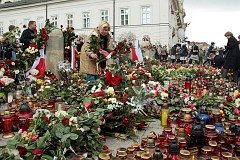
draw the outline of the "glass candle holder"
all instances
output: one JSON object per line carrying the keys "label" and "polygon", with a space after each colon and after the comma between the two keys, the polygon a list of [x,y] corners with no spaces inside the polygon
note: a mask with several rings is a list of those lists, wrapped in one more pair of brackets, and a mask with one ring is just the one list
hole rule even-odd
{"label": "glass candle holder", "polygon": [[134,147],[128,147],[127,150],[127,154],[134,154],[132,153],[136,150],[135,149]]}
{"label": "glass candle holder", "polygon": [[19,118],[19,128],[23,130],[21,131],[27,131],[28,128],[26,124],[26,119],[25,118],[21,118],[20,120]]}
{"label": "glass candle holder", "polygon": [[168,107],[163,107],[161,110],[161,126],[166,127],[167,126],[168,112]]}
{"label": "glass candle holder", "polygon": [[187,150],[182,150],[180,151],[179,160],[191,160],[190,152]]}
{"label": "glass candle holder", "polygon": [[98,157],[99,160],[110,160],[110,156],[106,154],[102,153],[100,153]]}
{"label": "glass candle holder", "polygon": [[199,152],[199,149],[196,147],[191,147],[193,148],[189,148],[191,160],[196,160]]}
{"label": "glass candle holder", "polygon": [[218,145],[216,141],[209,141],[209,145],[212,149],[212,155],[218,155],[220,151],[220,148],[219,150]]}
{"label": "glass candle holder", "polygon": [[221,156],[221,160],[227,160],[232,157],[232,153],[228,152],[222,152]]}
{"label": "glass candle holder", "polygon": [[11,117],[10,111],[5,111],[4,114],[3,121],[2,119],[3,123],[3,136],[2,136],[4,139],[11,138],[15,135],[14,134],[12,130],[13,125]]}
{"label": "glass candle holder", "polygon": [[207,160],[211,160],[211,158],[212,152],[211,154],[212,150],[211,147],[207,146],[203,146],[205,147],[202,147],[201,152],[202,157],[203,157]]}

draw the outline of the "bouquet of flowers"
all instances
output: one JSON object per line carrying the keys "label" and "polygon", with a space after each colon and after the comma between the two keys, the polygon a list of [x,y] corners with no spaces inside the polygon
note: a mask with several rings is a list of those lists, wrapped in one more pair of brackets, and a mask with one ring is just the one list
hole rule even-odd
{"label": "bouquet of flowers", "polygon": [[49,19],[47,19],[45,23],[45,24],[44,28],[40,29],[40,32],[35,35],[35,37],[36,37],[32,43],[33,44],[37,45],[36,46],[35,49],[41,49],[46,47],[47,46],[47,42],[49,38],[48,34],[50,33],[53,26],[52,24],[51,24]]}

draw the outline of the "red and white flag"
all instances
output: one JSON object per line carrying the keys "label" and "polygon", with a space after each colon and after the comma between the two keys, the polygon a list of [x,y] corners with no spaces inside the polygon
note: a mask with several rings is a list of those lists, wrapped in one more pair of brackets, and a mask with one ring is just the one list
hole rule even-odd
{"label": "red and white flag", "polygon": [[45,50],[44,49],[40,49],[39,51],[40,55],[40,57],[37,57],[34,62],[30,70],[26,73],[26,77],[30,76],[29,75],[29,71],[32,69],[35,69],[39,71],[38,76],[37,74],[36,78],[40,79],[44,77],[46,68],[44,54]]}

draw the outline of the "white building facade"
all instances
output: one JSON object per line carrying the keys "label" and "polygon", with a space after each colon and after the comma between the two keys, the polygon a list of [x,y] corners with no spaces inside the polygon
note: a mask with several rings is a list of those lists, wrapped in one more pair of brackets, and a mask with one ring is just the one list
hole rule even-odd
{"label": "white building facade", "polygon": [[14,0],[14,2],[6,2],[6,0],[1,0],[0,9],[0,37],[3,33],[8,31],[8,26],[12,24],[21,27],[28,24],[29,20],[36,20],[38,29],[44,26],[44,23],[47,17],[57,27],[63,25],[65,29],[68,25],[74,27],[76,34],[82,34],[87,35],[91,32],[93,28],[97,27],[100,21],[105,20],[109,22],[111,26],[112,38],[117,41],[122,34],[128,32],[135,34],[137,39],[141,40],[144,35],[149,35],[153,44],[158,43],[171,47],[171,46],[180,41],[177,32],[184,22],[185,12],[183,8],[183,0],[105,0],[70,0],[72,1],[64,0],[23,0],[25,1]]}

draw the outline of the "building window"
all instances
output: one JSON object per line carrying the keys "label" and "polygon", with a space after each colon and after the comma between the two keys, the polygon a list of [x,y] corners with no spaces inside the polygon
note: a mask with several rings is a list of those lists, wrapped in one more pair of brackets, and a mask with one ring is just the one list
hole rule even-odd
{"label": "building window", "polygon": [[53,26],[56,27],[58,26],[58,16],[51,16],[51,23],[53,23]]}
{"label": "building window", "polygon": [[44,26],[44,21],[43,17],[39,17],[38,19],[37,17],[37,29],[39,30],[43,28]]}
{"label": "building window", "polygon": [[109,14],[108,10],[102,10],[101,13],[101,20],[104,21],[108,21],[109,19]]}
{"label": "building window", "polygon": [[73,27],[73,14],[67,14],[67,27]]}
{"label": "building window", "polygon": [[3,22],[0,22],[0,36],[4,35],[3,34]]}
{"label": "building window", "polygon": [[128,9],[122,9],[120,10],[121,20],[121,25],[128,25],[129,23],[129,13]]}
{"label": "building window", "polygon": [[10,25],[16,25],[16,20],[10,20]]}
{"label": "building window", "polygon": [[144,8],[143,6],[141,10],[142,14],[142,24],[149,24],[151,19],[150,7],[146,6]]}
{"label": "building window", "polygon": [[90,12],[84,12],[83,14],[84,28],[90,28]]}

